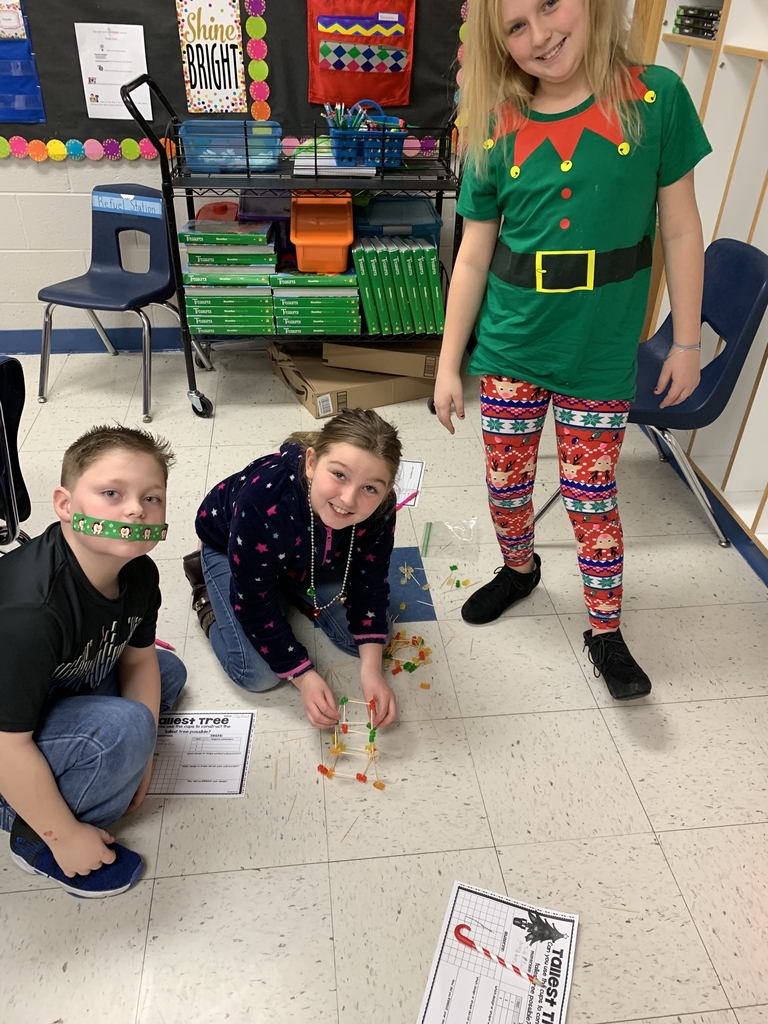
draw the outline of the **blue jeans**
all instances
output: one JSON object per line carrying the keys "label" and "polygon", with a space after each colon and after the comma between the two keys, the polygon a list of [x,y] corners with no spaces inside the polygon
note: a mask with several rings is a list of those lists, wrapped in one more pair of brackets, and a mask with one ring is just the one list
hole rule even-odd
{"label": "blue jeans", "polygon": [[[235,615],[230,600],[230,573],[228,556],[204,544],[201,553],[202,568],[209,597],[216,619],[210,628],[209,639],[215,654],[228,676],[238,685],[252,692],[268,690],[278,685],[281,681],[253,646]],[[346,654],[358,658],[358,647],[349,631],[345,607],[336,600],[314,622],[336,646]],[[340,592],[342,577],[336,580],[317,584],[317,604],[322,605]],[[292,594],[306,602],[306,586],[287,579],[281,582],[281,588],[287,594]]]}
{"label": "blue jeans", "polygon": [[[54,703],[33,739],[47,761],[63,798],[77,820],[108,829],[124,814],[140,782],[154,750],[156,731],[153,715],[144,704],[120,696],[118,672],[115,667],[92,693],[62,699]],[[186,669],[180,659],[169,651],[157,650],[161,679],[161,714],[172,707],[186,681]]]}

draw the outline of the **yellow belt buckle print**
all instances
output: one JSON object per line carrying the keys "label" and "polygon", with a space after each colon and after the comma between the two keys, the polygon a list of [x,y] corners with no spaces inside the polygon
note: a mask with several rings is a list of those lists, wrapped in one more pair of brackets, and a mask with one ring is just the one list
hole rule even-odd
{"label": "yellow belt buckle print", "polygon": [[[571,292],[578,290],[594,290],[595,250],[568,250],[554,251],[537,251],[535,264],[536,280],[536,290],[540,292],[559,293]],[[544,276],[547,272],[543,265],[543,258],[551,256],[564,256],[567,255],[585,255],[587,259],[586,283],[570,288],[546,288],[544,282]]]}

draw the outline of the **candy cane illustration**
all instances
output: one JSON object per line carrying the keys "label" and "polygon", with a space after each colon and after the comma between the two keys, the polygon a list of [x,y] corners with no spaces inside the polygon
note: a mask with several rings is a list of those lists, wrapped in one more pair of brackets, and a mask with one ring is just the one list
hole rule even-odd
{"label": "candy cane illustration", "polygon": [[522,971],[515,965],[506,963],[505,960],[482,947],[478,947],[474,941],[467,936],[472,931],[469,925],[463,923],[456,926],[454,930],[454,935],[458,942],[470,948],[477,953],[481,953],[490,960],[495,960],[503,967],[513,972],[520,977],[526,979],[532,984],[542,987],[544,987],[543,982],[534,976]]}

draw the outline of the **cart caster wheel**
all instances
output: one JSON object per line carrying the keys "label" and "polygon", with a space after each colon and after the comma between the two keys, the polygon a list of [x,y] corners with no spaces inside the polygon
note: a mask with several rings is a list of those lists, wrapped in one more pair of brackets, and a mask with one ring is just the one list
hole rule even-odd
{"label": "cart caster wheel", "polygon": [[142,419],[144,423],[148,423],[152,422],[152,416],[150,415],[143,415]]}
{"label": "cart caster wheel", "polygon": [[194,360],[196,367],[200,369],[206,369],[206,365],[198,355],[194,355]]}
{"label": "cart caster wheel", "polygon": [[194,414],[201,418],[210,418],[213,413],[213,403],[198,391],[189,391],[187,397],[189,398]]}
{"label": "cart caster wheel", "polygon": [[430,397],[427,401],[427,405],[428,409],[431,414],[436,414],[436,410],[434,401],[434,397]]}

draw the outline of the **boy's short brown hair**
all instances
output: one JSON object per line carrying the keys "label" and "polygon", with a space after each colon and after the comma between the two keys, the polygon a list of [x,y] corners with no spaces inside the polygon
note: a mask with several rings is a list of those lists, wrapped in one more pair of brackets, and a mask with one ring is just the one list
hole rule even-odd
{"label": "boy's short brown hair", "polygon": [[169,441],[163,438],[154,436],[145,430],[130,428],[119,425],[103,425],[92,427],[82,435],[68,448],[63,457],[61,475],[61,486],[71,490],[76,484],[81,475],[95,462],[104,456],[117,451],[126,451],[151,455],[157,462],[163,473],[165,483],[167,484],[168,472],[175,460]]}

